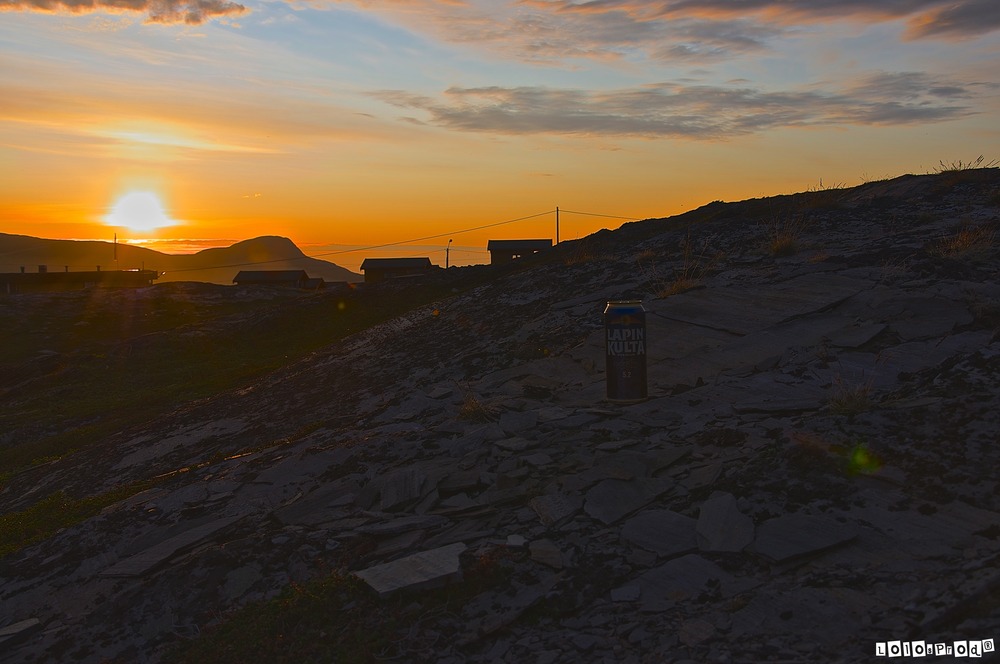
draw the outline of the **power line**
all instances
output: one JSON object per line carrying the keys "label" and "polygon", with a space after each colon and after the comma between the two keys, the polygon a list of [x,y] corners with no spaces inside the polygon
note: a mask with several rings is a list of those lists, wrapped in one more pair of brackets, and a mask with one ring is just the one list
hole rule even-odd
{"label": "power line", "polygon": [[561,209],[560,208],[560,212],[574,214],[589,216],[611,218],[635,221],[642,218],[636,217],[630,217],[614,215],[603,214],[584,212],[572,211]]}
{"label": "power line", "polygon": [[[428,240],[457,235],[520,222],[552,214],[554,210],[542,212],[474,227],[404,240],[349,249],[340,250],[287,258],[273,259],[215,266],[176,269],[169,272],[176,273],[243,267],[283,262],[292,262],[306,258],[318,258],[379,249],[415,243]],[[588,216],[636,221],[640,218],[577,211],[559,210],[566,213]]]}
{"label": "power line", "polygon": [[[452,235],[456,235],[518,222],[553,213],[550,210],[540,213],[465,229],[405,240],[351,249],[328,252],[304,256],[306,258],[313,258],[365,251],[413,243]],[[289,262],[302,259],[303,257],[295,257],[293,258],[275,259],[227,265],[198,268],[188,268],[172,270],[171,273],[198,271],[213,269],[220,269],[258,265],[280,262]]]}

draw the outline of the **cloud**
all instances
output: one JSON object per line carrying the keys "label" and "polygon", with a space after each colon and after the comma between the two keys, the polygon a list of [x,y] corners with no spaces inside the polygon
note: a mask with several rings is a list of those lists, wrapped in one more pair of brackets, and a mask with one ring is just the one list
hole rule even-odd
{"label": "cloud", "polygon": [[673,2],[647,3],[635,0],[612,3],[617,5],[646,7],[650,4],[657,5],[663,17],[672,18],[699,16],[706,18],[759,16],[768,23],[782,25],[809,24],[838,20],[873,22],[896,20],[907,20],[907,37],[911,39],[934,38],[948,38],[959,39],[981,35],[1000,29],[1000,4],[993,0],[881,0],[875,3],[868,0],[798,0],[791,2],[783,0],[678,0]]}
{"label": "cloud", "polygon": [[142,13],[146,15],[146,22],[169,24],[179,23],[195,25],[217,18],[244,14],[249,10],[243,5],[225,0],[0,0],[0,11],[31,11],[49,13],[65,12],[75,14],[98,12],[113,13]]}
{"label": "cloud", "polygon": [[680,17],[668,20],[658,12],[640,11],[642,3],[607,3],[598,10],[590,2],[587,6],[531,0],[500,2],[489,0],[447,3],[424,0],[391,0],[375,3],[364,0],[327,0],[338,5],[353,5],[420,33],[454,44],[468,45],[501,53],[508,57],[535,63],[554,64],[576,59],[615,61],[631,58],[653,58],[682,57],[686,60],[712,60],[766,48],[766,40],[783,33],[784,29],[733,19],[714,21]]}
{"label": "cloud", "polygon": [[943,5],[914,18],[910,23],[909,37],[915,39],[926,37],[947,37],[959,39],[988,33],[1000,28],[1000,3],[995,0],[969,0],[965,2]]}
{"label": "cloud", "polygon": [[646,58],[659,61],[710,62],[770,49],[775,40],[809,27],[837,21],[865,24],[895,21],[906,26],[906,39],[957,39],[985,34],[1000,28],[1000,3],[995,0],[722,0],[513,0],[506,2],[475,0],[448,3],[429,0],[314,0],[339,5],[353,5],[411,29],[447,42],[477,46],[516,59],[545,64],[562,63],[575,59],[614,60]]}
{"label": "cloud", "polygon": [[898,125],[945,121],[970,115],[971,85],[940,82],[923,73],[877,73],[839,90],[794,89],[785,91],[768,91],[747,87],[665,83],[600,92],[527,86],[509,87],[448,88],[439,99],[398,90],[373,93],[377,98],[396,107],[425,112],[429,124],[455,130],[516,135],[542,134],[719,140],[778,128],[857,125]]}

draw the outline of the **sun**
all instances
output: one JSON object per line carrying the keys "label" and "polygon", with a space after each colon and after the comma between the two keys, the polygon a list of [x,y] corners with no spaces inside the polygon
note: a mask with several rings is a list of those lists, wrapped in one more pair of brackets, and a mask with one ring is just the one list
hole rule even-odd
{"label": "sun", "polygon": [[106,218],[107,225],[123,227],[136,232],[150,232],[165,227],[175,225],[176,222],[169,218],[159,198],[155,193],[147,191],[135,191],[124,195],[115,203],[110,213]]}

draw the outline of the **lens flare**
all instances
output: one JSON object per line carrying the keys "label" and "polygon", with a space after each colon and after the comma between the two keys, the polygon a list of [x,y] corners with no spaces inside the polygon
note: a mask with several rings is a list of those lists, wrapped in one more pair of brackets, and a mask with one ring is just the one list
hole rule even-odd
{"label": "lens flare", "polygon": [[155,193],[147,191],[135,191],[122,196],[114,205],[106,220],[107,225],[122,227],[138,232],[148,232],[175,225],[176,222],[169,218],[159,198]]}

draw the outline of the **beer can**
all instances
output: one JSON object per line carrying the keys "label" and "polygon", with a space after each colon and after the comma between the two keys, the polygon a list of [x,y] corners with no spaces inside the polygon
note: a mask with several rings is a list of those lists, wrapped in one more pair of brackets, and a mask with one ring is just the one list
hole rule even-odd
{"label": "beer can", "polygon": [[646,331],[645,311],[640,300],[608,301],[604,314],[606,343],[606,380],[608,400],[626,402],[639,401],[647,398]]}

